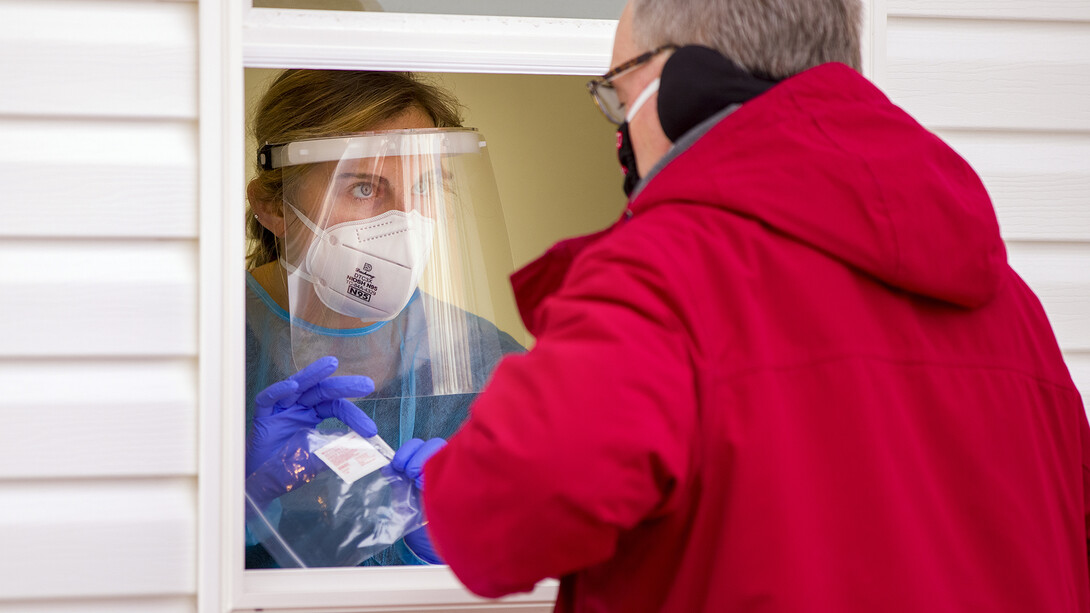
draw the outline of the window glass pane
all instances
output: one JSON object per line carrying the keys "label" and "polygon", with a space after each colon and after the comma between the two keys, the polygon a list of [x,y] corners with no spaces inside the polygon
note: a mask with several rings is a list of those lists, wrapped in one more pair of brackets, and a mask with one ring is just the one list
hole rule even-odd
{"label": "window glass pane", "polygon": [[366,11],[377,12],[507,16],[597,19],[618,19],[626,0],[552,0],[548,2],[538,2],[511,0],[253,0],[253,7],[325,10]]}
{"label": "window glass pane", "polygon": [[[247,432],[253,432],[257,393],[325,354],[339,358],[338,374],[366,375],[375,381],[375,391],[354,402],[374,423],[383,441],[395,449],[411,438],[450,438],[468,413],[468,406],[501,354],[534,344],[515,308],[508,276],[561,238],[595,231],[617,220],[625,204],[615,149],[615,127],[602,116],[585,89],[586,76],[556,76],[418,73],[415,78],[452,95],[459,109],[444,122],[478,130],[437,133],[416,109],[391,116],[384,128],[410,131],[379,136],[365,134],[372,99],[340,94],[360,86],[389,87],[390,73],[303,70],[277,104],[262,97],[281,71],[249,68],[245,72],[250,130],[246,153],[251,257],[247,279]],[[354,488],[374,473],[344,475],[314,463],[305,469],[322,472],[299,488],[282,473],[267,471],[257,462],[247,469],[247,569],[304,565],[309,567],[416,564],[415,550],[400,540],[376,550],[342,551],[340,534],[369,535],[342,513],[320,514],[327,492],[341,492],[339,478]],[[289,466],[275,454],[299,457],[292,445],[332,444],[344,427],[322,421],[318,434],[270,447],[273,467]],[[323,245],[347,244],[374,229],[378,233],[367,249],[384,257],[332,251]],[[385,275],[378,262],[397,258],[418,275],[406,280]],[[402,224],[405,241],[380,243],[390,223]],[[371,289],[371,298],[347,302],[351,288]],[[378,310],[386,296],[400,299],[383,306],[392,316],[383,318],[361,307]],[[347,295],[324,291],[349,278]],[[335,270],[347,261],[359,275]],[[370,225],[380,215],[386,226]]]}

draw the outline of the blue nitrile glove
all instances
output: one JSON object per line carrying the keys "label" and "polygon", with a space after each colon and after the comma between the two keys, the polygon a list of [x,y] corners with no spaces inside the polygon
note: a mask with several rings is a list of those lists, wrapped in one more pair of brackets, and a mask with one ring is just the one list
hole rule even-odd
{"label": "blue nitrile glove", "polygon": [[412,553],[422,560],[430,564],[444,564],[444,561],[435,549],[427,533],[427,526],[424,525],[411,532],[405,534],[403,538],[406,545]]}
{"label": "blue nitrile glove", "polygon": [[378,429],[373,421],[346,398],[364,397],[374,391],[374,384],[370,378],[362,376],[329,377],[339,367],[335,357],[325,355],[290,377],[269,386],[256,395],[253,425],[247,447],[246,472],[249,476],[282,448],[298,431],[312,428],[326,418],[335,417],[343,421],[364,437],[374,436]]}
{"label": "blue nitrile glove", "polygon": [[[297,373],[262,390],[255,398],[255,416],[247,450],[246,467],[247,471],[246,492],[256,509],[261,510],[297,485],[308,481],[328,467],[307,449],[309,431],[326,418],[337,417],[366,438],[377,433],[375,422],[345,398],[365,396],[373,391],[374,385],[370,378],[359,376],[329,377],[339,367],[336,358],[327,356],[317,360]],[[278,462],[268,462],[274,455],[279,457]]]}
{"label": "blue nitrile glove", "polygon": [[296,435],[288,439],[282,451],[273,455],[278,457],[277,461],[267,461],[261,464],[245,478],[245,492],[251,505],[247,505],[246,514],[248,523],[257,511],[271,519],[275,526],[279,512],[271,504],[298,485],[308,482],[323,471],[328,470],[328,466],[316,455],[307,451],[309,428],[304,428],[297,431]]}
{"label": "blue nitrile glove", "polygon": [[424,489],[423,470],[424,463],[447,443],[443,438],[433,438],[427,441],[418,438],[414,438],[405,442],[395,453],[391,461],[391,467],[395,470],[404,474],[413,479],[420,488]]}
{"label": "blue nitrile glove", "polygon": [[[421,439],[415,438],[407,441],[398,449],[391,461],[391,467],[395,470],[404,474],[413,480],[422,491],[424,488],[423,467],[425,462],[445,445],[446,441],[440,438],[433,438],[425,442]],[[425,525],[403,536],[405,543],[416,556],[431,564],[444,564],[443,560],[435,549],[427,533]]]}

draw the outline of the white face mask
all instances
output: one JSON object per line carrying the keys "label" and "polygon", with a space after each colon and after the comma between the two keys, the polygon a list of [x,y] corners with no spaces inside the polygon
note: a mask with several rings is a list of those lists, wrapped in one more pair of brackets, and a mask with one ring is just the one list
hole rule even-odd
{"label": "white face mask", "polygon": [[430,253],[434,235],[435,222],[414,210],[409,213],[393,210],[371,218],[341,223],[322,230],[295,208],[290,207],[316,237],[309,246],[302,271],[284,263],[289,272],[303,275],[313,286],[318,297],[325,306],[338,313],[371,322],[392,320],[405,307],[417,286]]}

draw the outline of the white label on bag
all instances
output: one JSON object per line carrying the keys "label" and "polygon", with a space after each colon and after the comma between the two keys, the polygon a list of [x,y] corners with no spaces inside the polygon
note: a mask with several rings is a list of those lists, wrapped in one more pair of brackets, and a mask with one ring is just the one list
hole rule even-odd
{"label": "white label on bag", "polygon": [[389,463],[387,459],[377,451],[373,445],[355,432],[351,432],[332,441],[313,452],[346,482],[350,484]]}

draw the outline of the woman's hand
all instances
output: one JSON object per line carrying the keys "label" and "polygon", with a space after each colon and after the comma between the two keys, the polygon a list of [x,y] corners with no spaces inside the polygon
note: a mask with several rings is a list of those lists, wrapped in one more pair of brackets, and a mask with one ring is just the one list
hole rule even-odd
{"label": "woman's hand", "polygon": [[299,431],[312,428],[326,418],[336,417],[366,438],[377,434],[377,426],[369,417],[346,399],[363,397],[373,392],[374,384],[370,378],[362,376],[350,376],[330,377],[339,365],[334,356],[320,358],[290,377],[269,386],[256,395],[255,402],[255,415],[247,447],[246,474],[250,475],[275,454]]}

